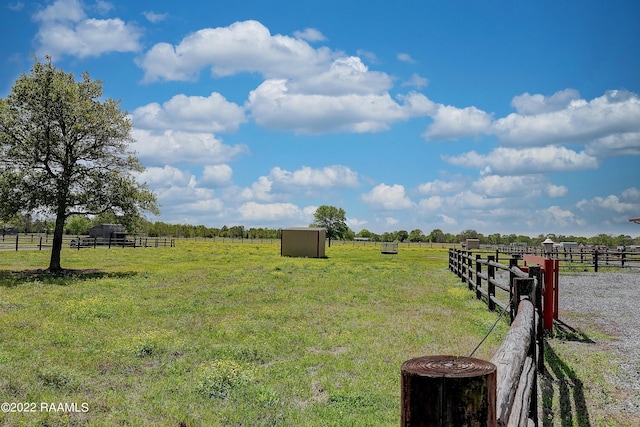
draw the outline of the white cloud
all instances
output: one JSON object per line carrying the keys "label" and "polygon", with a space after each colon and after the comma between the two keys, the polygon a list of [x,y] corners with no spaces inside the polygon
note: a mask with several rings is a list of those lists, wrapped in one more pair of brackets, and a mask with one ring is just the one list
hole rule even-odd
{"label": "white cloud", "polygon": [[[580,98],[578,92],[572,89],[565,89],[550,96],[525,94],[513,97],[512,104],[518,112],[496,120],[489,114],[475,107],[460,108],[438,104],[429,115],[434,119],[422,136],[427,140],[457,139],[465,136],[496,135],[501,144],[509,146],[535,146],[550,150],[555,144],[578,145],[585,147],[584,151],[572,159],[567,158],[568,152],[564,152],[563,161],[567,161],[568,167],[587,168],[597,167],[597,158],[615,156],[640,155],[640,97],[636,94],[621,90],[608,91],[603,96],[587,101]],[[527,157],[532,151],[525,151]],[[540,156],[534,155],[534,161]],[[558,146],[558,150],[566,150]]]}
{"label": "white cloud", "polygon": [[456,209],[479,209],[481,210],[492,209],[500,206],[506,199],[502,197],[492,197],[482,194],[478,194],[470,190],[468,190],[456,194],[456,195],[446,198],[447,207]]}
{"label": "white cloud", "polygon": [[434,212],[442,209],[445,201],[444,197],[438,196],[432,196],[425,199],[421,199],[418,204],[419,207],[422,212]]}
{"label": "white cloud", "polygon": [[374,132],[388,129],[391,123],[426,114],[432,104],[423,94],[409,94],[402,98],[402,104],[398,104],[386,93],[381,95],[369,94],[362,95],[354,94],[336,96],[318,95],[310,95],[299,93],[289,93],[286,80],[267,80],[250,93],[246,108],[250,110],[256,123],[267,128],[291,130],[295,132],[313,134],[331,132]]}
{"label": "white cloud", "polygon": [[135,150],[138,156],[146,165],[171,164],[179,163],[202,164],[225,163],[239,155],[248,152],[247,146],[241,145],[230,146],[223,144],[221,140],[209,133],[193,133],[177,131],[167,131],[160,133],[154,133],[147,130],[133,129],[132,135],[136,142],[130,146]]}
{"label": "white cloud", "polygon": [[625,156],[640,155],[640,132],[630,132],[626,133],[619,133],[605,136],[587,144],[585,151],[587,154],[599,157]]}
{"label": "white cloud", "polygon": [[640,189],[633,187],[623,191],[621,194],[622,199],[627,201],[636,203],[640,203]]}
{"label": "white cloud", "polygon": [[335,165],[317,169],[306,167],[306,166],[292,172],[276,167],[271,170],[269,177],[278,188],[290,189],[297,188],[317,188],[326,189],[339,187],[348,188],[354,188],[359,186],[358,178],[358,174],[348,167],[339,165]]}
{"label": "white cloud", "polygon": [[361,228],[365,226],[368,222],[367,220],[359,220],[355,218],[347,218],[347,221],[346,221],[350,228],[354,229],[355,228]]}
{"label": "white cloud", "polygon": [[220,164],[216,165],[208,165],[204,166],[204,167],[200,181],[200,185],[225,186],[231,184],[231,180],[233,172],[231,167],[226,164]]}
{"label": "white cloud", "polygon": [[357,173],[345,166],[335,165],[322,168],[303,167],[293,172],[285,170],[279,167],[274,167],[267,176],[260,176],[257,181],[253,183],[251,187],[234,191],[243,200],[266,202],[272,202],[276,199],[284,199],[289,198],[290,194],[302,191],[318,192],[338,188],[354,188],[359,186]]}
{"label": "white cloud", "polygon": [[58,0],[33,15],[34,20],[45,23],[54,22],[79,22],[86,18],[86,15],[83,9],[82,3],[78,0]]}
{"label": "white cloud", "polygon": [[481,194],[491,197],[506,197],[518,200],[535,198],[544,194],[549,197],[556,198],[565,196],[568,191],[567,187],[551,184],[546,176],[539,174],[533,174],[531,175],[510,176],[488,175],[481,176],[477,181],[472,184],[471,188]]}
{"label": "white cloud", "polygon": [[394,226],[399,223],[399,220],[393,217],[384,217],[383,219],[384,223],[388,226]]}
{"label": "white cloud", "polygon": [[174,206],[173,212],[178,212],[189,215],[194,215],[221,212],[224,208],[224,204],[221,200],[213,198],[204,199],[198,198],[198,199],[190,203],[185,204],[181,206]]}
{"label": "white cloud", "polygon": [[403,62],[412,63],[412,64],[416,62],[409,54],[405,53],[400,53],[396,55],[398,60]]}
{"label": "white cloud", "polygon": [[419,89],[426,87],[430,81],[426,78],[422,77],[415,73],[414,73],[409,80],[406,81],[402,83],[403,88],[404,87],[408,86],[415,87]]}
{"label": "white cloud", "polygon": [[363,49],[358,49],[356,53],[359,56],[366,59],[368,62],[373,63],[379,63],[379,61],[376,54],[373,52]]}
{"label": "white cloud", "polygon": [[454,192],[460,191],[467,186],[467,181],[461,178],[460,179],[451,181],[436,180],[429,182],[423,183],[418,186],[418,193],[426,195],[435,195]]}
{"label": "white cloud", "polygon": [[302,31],[295,31],[294,34],[295,37],[301,39],[306,40],[311,42],[322,41],[326,40],[326,37],[318,30],[314,28],[308,28]]}
{"label": "white cloud", "polygon": [[264,203],[248,202],[238,207],[238,212],[240,216],[239,220],[256,221],[264,221],[273,222],[277,221],[282,222],[287,220],[291,221],[292,220],[299,221],[304,219],[311,220],[306,212],[294,204],[290,203]]}
{"label": "white cloud", "polygon": [[554,198],[558,198],[566,196],[568,193],[568,188],[565,186],[560,186],[552,184],[550,184],[544,189],[545,195],[546,193],[548,197]]}
{"label": "white cloud", "polygon": [[564,147],[552,146],[519,149],[500,147],[485,155],[473,151],[457,156],[446,156],[442,158],[449,163],[468,168],[475,168],[483,170],[487,173],[510,175],[592,169],[598,168],[599,164],[597,159],[583,152],[579,153]]}
{"label": "white cloud", "polygon": [[20,1],[18,1],[14,3],[9,3],[7,6],[8,9],[12,11],[17,12],[21,11],[24,7],[24,3]]}
{"label": "white cloud", "polygon": [[58,0],[34,15],[34,20],[40,24],[35,40],[38,46],[37,51],[39,55],[49,55],[53,58],[65,55],[77,56],[81,58],[95,56],[110,52],[137,52],[140,48],[139,40],[142,34],[141,30],[134,25],[126,23],[120,19],[104,19],[86,18],[82,3],[76,0]]}
{"label": "white cloud", "polygon": [[539,94],[532,95],[528,93],[514,97],[511,104],[516,109],[519,114],[526,115],[535,115],[553,112],[563,110],[570,106],[572,102],[580,99],[578,91],[571,89],[566,89],[555,93],[555,94],[549,97]]}
{"label": "white cloud", "polygon": [[472,189],[481,194],[491,197],[532,197],[529,195],[539,195],[541,187],[546,187],[546,178],[540,175],[507,176],[491,175],[486,175],[481,177],[472,185]]}
{"label": "white cloud", "polygon": [[265,176],[261,176],[257,181],[253,183],[251,188],[246,188],[241,191],[240,194],[241,199],[248,200],[257,200],[263,202],[268,202],[273,200],[274,196],[271,192],[272,190],[273,182],[270,178]]}
{"label": "white cloud", "polygon": [[543,225],[550,228],[552,230],[558,230],[565,229],[577,226],[582,227],[586,225],[586,221],[576,216],[572,211],[556,206],[551,206],[551,207],[537,211],[536,214],[540,216]]}
{"label": "white cloud", "polygon": [[422,135],[426,140],[433,140],[456,139],[467,136],[475,136],[488,133],[491,129],[491,115],[475,107],[458,108],[453,106],[438,105],[433,115],[432,113],[433,122]]}
{"label": "white cloud", "polygon": [[[516,103],[528,113],[539,110],[540,114],[511,114],[496,121],[493,126],[493,131],[502,143],[516,145],[543,145],[559,143],[576,143],[585,144],[603,138],[623,134],[640,132],[640,98],[635,94],[626,91],[614,90],[588,102],[581,99],[575,99],[576,93],[569,91],[560,95],[557,94],[548,99],[542,97],[537,104],[532,102],[532,97],[518,99]],[[554,100],[555,96],[562,101]]]}
{"label": "white cloud", "polygon": [[457,225],[458,223],[456,219],[452,217],[448,216],[444,214],[440,214],[439,216],[446,225],[453,226]]}
{"label": "white cloud", "polygon": [[615,195],[609,195],[605,197],[595,197],[588,201],[584,199],[576,204],[580,209],[585,210],[602,209],[615,212],[615,213],[622,214],[634,215],[640,212],[640,201],[632,202],[627,202]]}
{"label": "white cloud", "polygon": [[[423,95],[416,93],[400,94],[395,100],[388,92],[393,86],[393,78],[386,73],[369,70],[359,57],[346,55],[325,48],[313,49],[303,38],[317,38],[322,35],[311,29],[297,34],[297,38],[272,34],[258,21],[243,21],[224,27],[202,29],[186,37],[176,46],[165,43],[158,43],[136,61],[145,71],[144,81],[167,80],[195,80],[203,67],[210,67],[214,76],[222,77],[242,72],[258,73],[267,79],[250,93],[245,106],[255,123],[266,128],[288,130],[299,133],[314,134],[329,132],[375,132],[389,129],[392,123],[430,114],[435,110],[435,104]],[[148,122],[152,123],[160,107],[151,104],[139,112],[149,116]],[[426,80],[414,74],[411,84],[421,88],[426,84]]]}
{"label": "white cloud", "polygon": [[379,184],[369,192],[362,195],[361,198],[364,202],[373,207],[378,209],[391,210],[403,210],[411,208],[413,204],[406,194],[404,186],[397,184],[390,186],[383,184]]}
{"label": "white cloud", "polygon": [[194,182],[195,178],[190,172],[181,170],[170,165],[166,165],[162,167],[152,167],[146,168],[144,172],[138,174],[138,180],[142,182],[147,182],[149,186],[154,188],[175,186],[184,187],[190,185],[190,183]]}
{"label": "white cloud", "polygon": [[375,94],[382,95],[393,86],[392,80],[386,73],[371,71],[363,64],[360,58],[354,56],[337,58],[329,64],[326,70],[311,75],[288,80],[286,85],[287,91],[292,94],[321,95],[336,96],[357,94],[362,95]]}
{"label": "white cloud", "polygon": [[150,11],[144,11],[143,14],[147,20],[153,23],[157,23],[163,21],[168,18],[169,15],[166,13],[158,13]]}
{"label": "white cloud", "polygon": [[234,103],[227,101],[220,93],[213,92],[208,97],[196,96],[176,95],[161,105],[157,103],[151,103],[135,109],[132,113],[134,124],[137,128],[161,130],[170,129],[175,131],[180,130],[191,132],[235,132],[241,124],[247,121],[243,108]]}
{"label": "white cloud", "polygon": [[216,76],[226,76],[241,72],[257,72],[267,77],[292,77],[316,74],[316,69],[328,63],[332,54],[327,48],[314,49],[304,40],[281,35],[271,35],[268,29],[258,21],[249,20],[235,23],[227,27],[207,28],[199,30],[187,36],[176,46],[166,43],[159,43],[155,45],[138,60],[138,65],[144,69],[145,74],[144,81],[167,80],[193,80],[203,67],[210,67],[212,74]]}

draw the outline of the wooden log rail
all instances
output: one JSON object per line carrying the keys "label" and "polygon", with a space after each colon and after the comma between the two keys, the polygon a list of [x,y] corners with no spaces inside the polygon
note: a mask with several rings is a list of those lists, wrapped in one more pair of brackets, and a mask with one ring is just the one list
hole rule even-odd
{"label": "wooden log rail", "polygon": [[[506,311],[510,310],[508,302],[512,300],[512,288],[511,283],[514,277],[529,277],[529,275],[521,270],[517,265],[517,259],[511,258],[509,265],[497,263],[494,255],[488,255],[486,259],[482,259],[480,254],[474,254],[469,251],[465,251],[457,249],[449,249],[449,269],[461,279],[463,283],[467,283],[470,290],[475,290],[478,299],[486,299],[489,310],[493,311],[498,307]],[[496,297],[496,288],[510,294],[506,302]],[[503,271],[509,273],[509,282],[500,281],[496,276],[499,271]]]}
{"label": "wooden log rail", "polygon": [[536,370],[538,354],[534,340],[535,334],[535,309],[531,300],[525,299],[520,302],[517,309],[517,315],[501,346],[491,360],[497,369],[496,415],[499,426],[524,426],[537,424],[537,393]]}
{"label": "wooden log rail", "polygon": [[[476,293],[477,298],[486,300],[490,309],[494,311],[498,307],[511,314],[511,327],[497,352],[489,362],[450,356],[429,356],[406,361],[402,368],[402,413],[401,426],[408,427],[446,425],[442,420],[457,420],[458,425],[501,426],[538,426],[537,369],[543,369],[543,346],[542,323],[540,312],[540,295],[541,271],[539,266],[530,266],[527,272],[520,270],[514,257],[508,265],[498,264],[491,255],[485,259],[466,251],[451,249],[449,253],[449,268]],[[509,293],[509,300],[506,304],[495,298],[496,288]],[[509,282],[505,284],[496,279],[496,270],[503,270],[509,274]]]}

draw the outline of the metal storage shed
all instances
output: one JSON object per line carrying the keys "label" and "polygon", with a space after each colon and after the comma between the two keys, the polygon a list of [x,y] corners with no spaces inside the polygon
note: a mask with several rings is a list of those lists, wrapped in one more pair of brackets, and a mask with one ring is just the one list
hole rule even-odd
{"label": "metal storage shed", "polygon": [[323,228],[312,228],[301,227],[297,228],[281,229],[281,256],[304,257],[321,258],[325,258],[325,248],[326,230]]}

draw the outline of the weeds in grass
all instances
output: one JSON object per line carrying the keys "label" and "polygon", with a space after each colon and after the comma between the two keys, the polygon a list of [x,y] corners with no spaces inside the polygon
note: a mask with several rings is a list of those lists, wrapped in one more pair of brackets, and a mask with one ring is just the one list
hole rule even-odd
{"label": "weeds in grass", "polygon": [[[63,263],[76,274],[50,276],[37,271],[48,263],[47,253],[2,253],[4,270],[0,272],[0,394],[16,401],[87,402],[90,411],[80,414],[0,414],[2,426],[43,425],[160,425],[217,426],[264,425],[383,426],[399,424],[400,365],[410,358],[430,354],[469,354],[493,323],[497,314],[489,312],[447,269],[447,250],[423,248],[401,249],[398,258],[383,258],[376,247],[337,245],[327,248],[326,259],[282,258],[277,244],[181,242],[174,248],[104,248],[63,251]],[[501,323],[475,356],[489,359],[505,334],[507,325]]]}
{"label": "weeds in grass", "polygon": [[255,379],[256,373],[255,368],[248,364],[243,364],[230,360],[218,360],[200,365],[197,372],[197,392],[205,396],[214,399],[226,399],[233,390],[247,385]]}

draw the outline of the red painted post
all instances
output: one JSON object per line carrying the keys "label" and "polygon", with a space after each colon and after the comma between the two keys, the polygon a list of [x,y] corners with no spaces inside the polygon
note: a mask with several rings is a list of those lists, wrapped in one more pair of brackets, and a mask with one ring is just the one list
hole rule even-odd
{"label": "red painted post", "polygon": [[558,321],[559,311],[559,260],[553,260],[554,276],[554,314],[553,318]]}
{"label": "red painted post", "polygon": [[554,266],[558,262],[547,257],[544,262],[544,268],[545,286],[543,298],[544,308],[543,312],[544,318],[543,326],[545,330],[551,330],[553,327],[554,312],[556,309],[556,305],[554,298],[556,293],[554,284],[556,276]]}
{"label": "red painted post", "polygon": [[543,312],[543,326],[545,330],[551,330],[553,327],[553,320],[558,318],[559,284],[559,260],[548,257],[539,257],[528,255],[523,256],[524,261],[541,265],[544,272]]}

